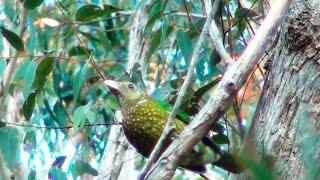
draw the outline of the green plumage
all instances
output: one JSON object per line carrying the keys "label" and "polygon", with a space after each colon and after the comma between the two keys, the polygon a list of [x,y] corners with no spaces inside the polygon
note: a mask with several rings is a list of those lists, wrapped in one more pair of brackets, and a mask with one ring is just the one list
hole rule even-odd
{"label": "green plumage", "polygon": [[[138,152],[148,158],[158,140],[159,139],[164,128],[172,107],[170,104],[152,99],[130,82],[122,82],[108,81],[107,85],[111,91],[119,97],[121,109],[124,117],[123,126],[125,134],[129,142],[136,148]],[[208,147],[201,142],[199,142],[190,153],[187,154],[180,163],[180,166],[195,171],[205,171],[205,165],[213,162],[217,160],[218,156],[214,153],[212,149]],[[184,111],[178,111],[177,116],[174,120],[174,125],[176,129],[171,138],[165,143],[164,150],[169,146],[173,138],[177,137],[178,134],[181,133],[191,118]]]}

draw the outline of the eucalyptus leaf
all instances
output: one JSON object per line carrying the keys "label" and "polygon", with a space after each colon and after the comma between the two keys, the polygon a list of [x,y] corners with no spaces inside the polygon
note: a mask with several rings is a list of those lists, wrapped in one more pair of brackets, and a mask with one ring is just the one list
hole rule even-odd
{"label": "eucalyptus leaf", "polygon": [[103,16],[104,13],[101,7],[97,5],[93,4],[86,4],[78,9],[75,16],[75,20],[78,21],[82,21],[87,22],[95,19],[99,17]]}
{"label": "eucalyptus leaf", "polygon": [[80,46],[75,46],[70,49],[68,54],[70,55],[68,56],[84,56],[82,55],[89,56],[91,54],[91,50],[88,49],[88,48]]}
{"label": "eucalyptus leaf", "polygon": [[2,162],[4,160],[7,166],[10,170],[15,170],[15,168],[19,166],[20,163],[18,159],[19,159],[20,155],[20,147],[22,139],[21,138],[19,135],[19,133],[18,129],[11,127],[3,127],[1,128],[0,129],[0,149],[3,155],[3,157]]}
{"label": "eucalyptus leaf", "polygon": [[32,94],[31,92],[22,106],[22,113],[27,121],[29,121],[32,115],[34,109],[35,103],[36,94],[38,93],[34,92]]}
{"label": "eucalyptus leaf", "polygon": [[58,167],[54,166],[55,167],[50,168],[48,176],[50,180],[66,180],[68,179],[66,173],[62,171],[62,169]]}
{"label": "eucalyptus leaf", "polygon": [[77,108],[76,108],[73,114],[72,120],[74,125],[74,127],[79,127],[79,125],[82,130],[84,123],[86,119],[86,117],[85,112],[86,108],[85,106],[81,106]]}
{"label": "eucalyptus leaf", "polygon": [[145,27],[147,29],[152,27],[156,21],[157,20],[162,16],[164,12],[168,2],[168,0],[163,0],[165,1],[155,1],[154,5],[153,6],[150,11],[149,16],[148,22],[147,23]]}
{"label": "eucalyptus leaf", "polygon": [[44,0],[24,0],[24,4],[23,5],[26,9],[31,10],[37,7],[42,4]]}
{"label": "eucalyptus leaf", "polygon": [[187,33],[181,30],[179,30],[176,35],[178,44],[181,50],[183,56],[187,65],[188,65],[191,59],[192,53],[193,53],[193,49],[192,42],[190,37],[188,37]]}
{"label": "eucalyptus leaf", "polygon": [[9,30],[2,26],[0,26],[0,31],[1,33],[10,44],[18,51],[23,52],[25,49],[24,44],[22,40],[17,34],[12,31]]}
{"label": "eucalyptus leaf", "polygon": [[96,176],[99,174],[97,170],[93,168],[90,164],[80,160],[77,160],[75,163],[76,170],[77,170],[80,175],[82,175],[86,173],[91,175]]}
{"label": "eucalyptus leaf", "polygon": [[215,143],[220,144],[229,144],[230,142],[227,136],[223,134],[216,134],[218,135],[213,135],[213,137],[212,137]]}
{"label": "eucalyptus leaf", "polygon": [[37,67],[36,72],[35,79],[33,83],[34,86],[39,93],[43,88],[48,77],[48,76],[51,72],[53,68],[54,62],[54,58],[51,56],[46,56],[39,64]]}
{"label": "eucalyptus leaf", "polygon": [[[66,127],[68,124],[68,115],[66,110],[64,106],[58,101],[57,101],[53,107],[53,110],[55,115],[57,119],[57,122],[60,127]],[[67,135],[67,129],[61,129],[62,132],[66,135]]]}
{"label": "eucalyptus leaf", "polygon": [[84,64],[80,71],[75,75],[75,78],[73,84],[73,94],[74,102],[76,102],[78,98],[78,96],[80,92],[81,88],[86,80],[89,69],[89,66],[87,62],[86,64]]}

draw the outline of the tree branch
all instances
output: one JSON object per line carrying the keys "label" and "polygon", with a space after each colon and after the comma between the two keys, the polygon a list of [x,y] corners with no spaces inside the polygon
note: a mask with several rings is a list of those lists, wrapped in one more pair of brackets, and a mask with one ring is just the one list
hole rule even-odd
{"label": "tree branch", "polygon": [[[201,46],[204,40],[206,34],[209,29],[209,26],[217,9],[217,8],[212,8],[210,12],[209,12],[204,25],[193,53],[187,73],[186,77],[178,94],[178,95],[177,99],[169,116],[167,122],[163,131],[161,135],[150,156],[148,161],[144,167],[139,177],[139,179],[143,179],[148,178],[147,172],[148,173],[153,164],[160,155],[161,150],[166,140],[170,135],[174,129],[174,126],[173,121],[179,108],[181,105],[184,97],[191,82],[191,80],[194,75],[194,68],[198,59],[199,59],[200,51]],[[215,3],[215,7],[216,7],[220,0],[216,0]]]}
{"label": "tree branch", "polygon": [[131,70],[134,66],[136,63],[140,64],[142,74],[144,74],[146,67],[147,54],[149,47],[149,42],[146,36],[144,29],[148,21],[148,15],[147,11],[148,7],[151,2],[151,1],[148,0],[148,2],[146,2],[139,7],[133,18],[133,20],[132,25],[130,31],[129,40],[128,55],[128,59],[127,70]]}
{"label": "tree branch", "polygon": [[[234,61],[224,47],[222,40],[222,37],[220,31],[217,26],[215,22],[216,21],[212,21],[210,27],[209,33],[210,39],[212,43],[212,44],[219,54],[225,61],[227,65],[229,65],[233,64]],[[207,1],[205,1],[205,3],[206,7],[209,7],[209,8],[206,8],[207,14],[208,13],[210,12],[210,7],[211,7],[209,2]],[[217,9],[219,4],[215,2],[214,6],[211,8],[213,8]]]}
{"label": "tree branch", "polygon": [[195,117],[191,123],[187,126],[179,137],[173,141],[173,142],[162,155],[153,167],[153,171],[149,175],[150,179],[169,179],[173,176],[181,157],[187,153],[197,142],[201,140],[204,134],[210,129],[211,125],[219,119],[228,106],[225,102],[230,102],[233,96],[243,85],[247,77],[256,65],[263,54],[269,41],[276,31],[287,8],[290,4],[292,0],[279,0],[274,3],[271,9],[258,32],[237,62],[228,68],[222,80],[218,85],[208,102]]}

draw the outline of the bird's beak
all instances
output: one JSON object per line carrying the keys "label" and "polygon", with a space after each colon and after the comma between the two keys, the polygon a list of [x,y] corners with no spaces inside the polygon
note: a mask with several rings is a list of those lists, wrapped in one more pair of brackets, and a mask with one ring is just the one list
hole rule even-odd
{"label": "bird's beak", "polygon": [[119,82],[111,80],[105,80],[104,83],[114,95],[121,95],[120,90],[119,92],[120,87],[119,86]]}

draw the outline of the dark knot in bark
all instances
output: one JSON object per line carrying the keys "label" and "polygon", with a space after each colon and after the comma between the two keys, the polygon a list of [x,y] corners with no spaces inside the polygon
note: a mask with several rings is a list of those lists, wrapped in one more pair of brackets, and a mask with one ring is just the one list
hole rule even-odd
{"label": "dark knot in bark", "polygon": [[235,94],[238,90],[237,85],[233,82],[229,82],[225,85],[226,91],[227,93],[231,94]]}

